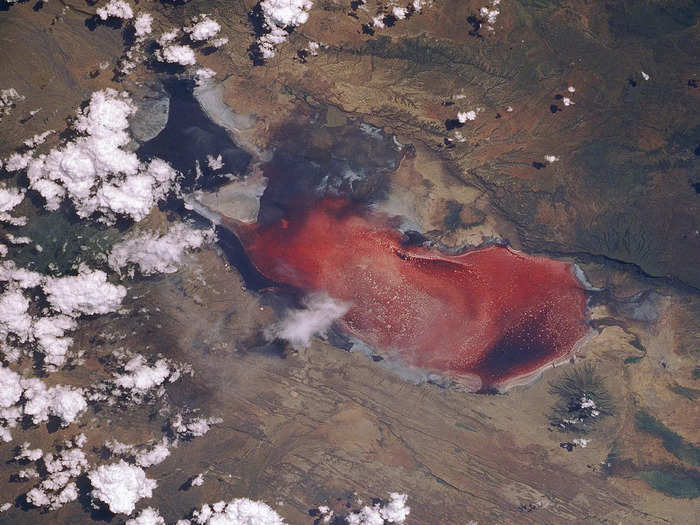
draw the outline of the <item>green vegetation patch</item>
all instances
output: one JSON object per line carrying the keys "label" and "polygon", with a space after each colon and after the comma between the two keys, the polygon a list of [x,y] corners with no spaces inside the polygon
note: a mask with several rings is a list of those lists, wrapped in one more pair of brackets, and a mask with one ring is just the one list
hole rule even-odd
{"label": "green vegetation patch", "polygon": [[682,475],[656,470],[647,470],[640,473],[641,478],[653,488],[669,496],[679,498],[695,498],[700,496],[700,476],[696,473],[689,473]]}
{"label": "green vegetation patch", "polygon": [[110,228],[93,221],[75,219],[63,210],[56,212],[40,212],[30,217],[27,226],[15,228],[13,233],[18,236],[28,236],[33,241],[29,244],[11,246],[9,258],[15,261],[18,266],[47,275],[59,276],[76,273],[78,267],[82,262],[93,266],[104,262],[106,254],[110,252],[112,245],[121,237],[117,228]]}
{"label": "green vegetation patch", "polygon": [[694,401],[700,398],[700,389],[696,389],[687,387],[675,383],[671,385],[668,385],[668,389],[674,393],[689,400]]}
{"label": "green vegetation patch", "polygon": [[700,449],[692,444],[686,441],[679,435],[667,427],[659,420],[644,410],[639,410],[635,416],[635,420],[637,429],[651,434],[662,439],[664,448],[679,459],[695,466],[700,465]]}

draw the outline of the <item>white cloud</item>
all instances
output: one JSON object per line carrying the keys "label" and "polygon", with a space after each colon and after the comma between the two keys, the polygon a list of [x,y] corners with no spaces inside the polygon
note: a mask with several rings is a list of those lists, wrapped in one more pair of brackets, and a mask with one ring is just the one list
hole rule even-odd
{"label": "white cloud", "polygon": [[428,4],[433,2],[430,0],[413,0],[412,4],[415,10],[418,11],[422,10],[423,7]]}
{"label": "white cloud", "polygon": [[111,182],[101,186],[97,193],[95,201],[99,208],[108,210],[112,213],[129,216],[136,221],[142,220],[156,203],[153,193],[154,186],[152,177],[147,174],[138,174],[136,175],[128,175],[122,180],[115,183]]}
{"label": "white cloud", "polygon": [[13,283],[24,289],[39,286],[43,280],[43,276],[36,272],[17,267],[14,261],[2,261],[0,264],[0,281],[11,283]]}
{"label": "white cloud", "polygon": [[33,335],[37,343],[39,351],[44,354],[44,363],[50,367],[59,367],[65,364],[68,356],[69,348],[73,341],[71,337],[65,336],[66,332],[74,330],[77,326],[76,321],[71,317],[64,315],[57,315],[59,316],[45,317],[40,318],[34,322],[33,331]]}
{"label": "white cloud", "polygon": [[156,481],[146,477],[145,473],[142,468],[128,464],[122,460],[109,465],[101,465],[87,474],[93,488],[91,496],[107,505],[111,512],[116,513],[131,514],[134,510],[136,502],[143,498],[150,498],[157,485]]}
{"label": "white cloud", "polygon": [[22,480],[27,480],[40,477],[39,473],[38,472],[35,468],[30,468],[26,469],[23,469],[18,472],[18,477]]}
{"label": "white cloud", "polygon": [[57,509],[69,502],[77,500],[79,495],[78,491],[77,486],[74,482],[70,482],[53,498],[49,507],[53,510]]}
{"label": "white cloud", "polygon": [[15,372],[9,368],[0,366],[0,423],[0,440],[7,442],[12,440],[11,434],[9,429],[14,428],[21,417],[21,410],[15,406],[20,400],[24,389],[21,383],[21,377]]}
{"label": "white cloud", "polygon": [[486,20],[488,24],[494,24],[500,12],[498,9],[490,9],[487,7],[482,7],[480,10],[480,15]]}
{"label": "white cloud", "polygon": [[[68,358],[80,357],[82,352],[68,352],[73,340],[66,334],[76,328],[77,324],[74,318],[82,314],[106,313],[115,310],[120,305],[126,289],[106,282],[106,274],[100,271],[94,272],[82,266],[78,276],[55,278],[17,267],[13,261],[1,261],[0,266],[0,281],[8,283],[6,291],[0,295],[0,338],[5,338],[6,342],[12,342],[11,335],[21,342],[35,342],[34,350],[44,355],[44,364],[47,369],[52,370],[65,364]],[[29,314],[30,302],[27,295],[21,290],[38,286],[42,287],[52,308],[59,315],[52,315],[46,308],[40,317],[32,318]],[[3,351],[6,359],[10,359],[9,346],[4,346]]]}
{"label": "white cloud", "polygon": [[560,158],[554,155],[544,155],[544,159],[549,163],[557,162],[559,159]]}
{"label": "white cloud", "polygon": [[79,275],[53,278],[47,278],[42,286],[52,307],[58,312],[70,316],[100,314],[105,314],[117,310],[126,294],[126,288],[120,285],[114,285],[108,282],[106,274],[100,270],[89,270],[82,266]]}
{"label": "white cloud", "polygon": [[136,464],[145,468],[162,463],[170,454],[170,451],[168,447],[168,443],[165,437],[162,442],[154,445],[151,449],[142,451],[136,454],[135,459]]}
{"label": "white cloud", "polygon": [[104,443],[104,446],[109,450],[112,455],[116,455],[120,456],[127,455],[134,455],[136,448],[134,445],[126,444],[116,440],[109,440]]}
{"label": "white cloud", "polygon": [[223,46],[229,42],[229,39],[226,37],[218,37],[220,38],[216,38],[210,39],[206,44],[215,48],[219,48]]}
{"label": "white cloud", "polygon": [[304,24],[308,19],[308,10],[312,9],[313,3],[309,0],[262,0],[261,7],[267,22],[276,26],[284,28],[290,26],[295,27]]}
{"label": "white cloud", "polygon": [[222,161],[222,156],[220,154],[216,157],[214,157],[210,155],[207,156],[207,164],[209,168],[215,171],[216,171],[222,168],[224,164],[223,159]]}
{"label": "white cloud", "polygon": [[395,18],[399,20],[402,20],[406,18],[407,14],[407,9],[402,7],[394,6],[392,9],[392,13]]}
{"label": "white cloud", "polygon": [[23,153],[16,152],[11,154],[5,161],[5,170],[9,172],[13,172],[25,169],[32,158],[33,154],[32,149]]}
{"label": "white cloud", "polygon": [[193,418],[186,422],[181,414],[178,414],[170,420],[169,425],[172,432],[175,436],[181,439],[190,439],[194,437],[199,437],[204,435],[211,429],[211,425],[223,422],[221,418],[214,417],[208,418],[199,417]]}
{"label": "white cloud", "polygon": [[159,397],[165,394],[165,381],[172,383],[178,380],[183,373],[191,373],[193,369],[188,365],[175,364],[164,358],[158,359],[151,365],[142,355],[127,351],[117,350],[112,353],[116,359],[116,369],[112,380],[103,381],[93,386],[89,393],[88,398],[92,401],[106,402],[109,406],[119,401],[123,402],[128,401],[132,404],[140,404],[147,399]]}
{"label": "white cloud", "polygon": [[273,509],[264,503],[244,498],[237,498],[228,503],[221,501],[210,505],[206,504],[202,506],[200,510],[193,511],[193,521],[198,524],[203,525],[284,525],[284,520]]}
{"label": "white cloud", "polygon": [[150,367],[142,355],[137,354],[124,365],[125,373],[116,375],[114,381],[116,385],[126,390],[132,390],[140,393],[144,393],[158,386],[162,385],[171,374],[170,368],[166,359],[159,359]]}
{"label": "white cloud", "polygon": [[296,27],[305,23],[308,19],[308,10],[312,9],[313,3],[309,0],[261,0],[260,5],[264,19],[267,34],[261,36],[258,41],[259,46],[264,58],[270,58],[275,55],[274,46],[286,41],[288,34],[285,28],[290,27]]}
{"label": "white cloud", "polygon": [[50,416],[58,417],[64,427],[75,421],[87,407],[87,403],[81,388],[77,388],[67,385],[56,385],[47,389],[45,384],[37,378],[32,378],[21,381],[24,391],[23,396],[26,400],[23,409],[24,414],[31,417],[35,424],[47,421]]}
{"label": "white cloud", "polygon": [[389,502],[381,507],[380,512],[382,518],[391,523],[401,524],[405,521],[410,512],[410,507],[406,506],[407,498],[407,494],[394,493],[389,493]]}
{"label": "white cloud", "polygon": [[38,488],[33,488],[26,494],[26,498],[29,503],[37,507],[47,506],[51,503],[49,498],[47,494],[43,491]]}
{"label": "white cloud", "polygon": [[201,14],[193,19],[194,24],[191,26],[182,28],[184,31],[189,34],[189,38],[195,42],[207,40],[217,35],[221,28],[220,24],[214,20],[210,19],[207,14]]}
{"label": "white cloud", "polygon": [[108,259],[108,263],[115,271],[119,272],[128,266],[136,265],[144,276],[158,273],[174,273],[181,264],[186,251],[200,247],[214,239],[214,230],[201,230],[192,228],[182,223],[176,223],[164,236],[154,232],[146,232],[130,237],[115,245]]}
{"label": "white cloud", "polygon": [[35,449],[31,449],[30,446],[31,446],[29,442],[24,442],[20,447],[19,452],[14,456],[15,461],[20,461],[24,460],[31,461],[36,461],[43,456],[43,450],[39,448]]}
{"label": "white cloud", "polygon": [[26,495],[28,502],[39,507],[47,507],[52,510],[58,509],[67,503],[78,499],[78,492],[76,484],[72,480],[83,473],[89,466],[85,455],[81,448],[87,439],[83,433],[71,439],[64,442],[58,454],[49,453],[44,456],[44,468],[42,472],[45,476],[39,485],[30,490]]}
{"label": "white cloud", "polygon": [[372,25],[375,27],[380,29],[385,28],[385,25],[383,21],[383,16],[380,15],[375,17],[372,20]]}
{"label": "white cloud", "polygon": [[16,188],[7,188],[3,185],[0,185],[0,213],[8,212],[12,210],[24,200],[25,192]]}
{"label": "white cloud", "polygon": [[194,52],[188,45],[171,44],[156,52],[156,57],[159,61],[177,64],[184,66],[192,65],[196,64],[196,60]]}
{"label": "white cloud", "polygon": [[158,44],[164,47],[168,44],[172,42],[178,37],[180,31],[178,28],[174,28],[169,31],[162,33],[158,40]]}
{"label": "white cloud", "polygon": [[[140,163],[135,153],[124,149],[130,141],[128,130],[128,118],[137,111],[128,94],[108,88],[93,93],[86,108],[77,112],[77,119],[72,127],[83,136],[28,161],[27,172],[30,186],[44,196],[46,209],[56,210],[65,197],[71,200],[79,217],[86,218],[96,213],[101,213],[103,222],[114,223],[118,215],[126,215],[137,221],[145,216],[156,202],[176,187],[176,172],[171,168],[164,170],[165,161],[157,159],[146,165]],[[154,162],[158,169],[154,172]]]}
{"label": "white cloud", "polygon": [[24,141],[24,145],[29,148],[33,148],[39,145],[44,143],[47,137],[55,132],[55,130],[48,130],[40,134],[36,134],[31,138]]}
{"label": "white cloud", "polygon": [[470,111],[462,112],[458,112],[457,116],[458,120],[460,123],[464,123],[468,120],[472,121],[476,119],[477,113],[473,110],[468,110]]}
{"label": "white cloud", "polygon": [[159,513],[158,510],[151,507],[147,507],[142,510],[135,518],[127,520],[125,525],[165,525],[165,521]]}
{"label": "white cloud", "polygon": [[[10,233],[5,233],[6,237],[9,243],[14,244],[31,244],[32,241],[30,237],[24,236],[16,236]],[[5,217],[6,220],[9,217]]]}
{"label": "white cloud", "polygon": [[265,333],[269,339],[279,338],[287,341],[293,346],[299,346],[306,347],[310,345],[311,337],[317,334],[325,334],[334,321],[343,316],[349,310],[350,304],[330,298],[327,294],[314,294],[306,297],[304,301],[306,309],[294,310],[289,310],[280,322],[270,327]]}
{"label": "white cloud", "polygon": [[32,321],[31,317],[28,313],[29,305],[29,301],[20,290],[14,290],[10,289],[5,291],[0,297],[0,335],[6,337],[10,334],[14,334],[18,338],[20,342],[25,342],[30,338]]}
{"label": "white cloud", "polygon": [[204,481],[204,477],[203,473],[198,474],[198,475],[191,479],[190,484],[191,487],[199,486],[203,485]]}
{"label": "white cloud", "polygon": [[493,25],[496,21],[501,11],[496,7],[500,4],[500,0],[492,0],[491,7],[481,7],[480,12],[481,17],[485,20],[487,29],[493,31]]}
{"label": "white cloud", "polygon": [[129,19],[133,18],[133,11],[130,5],[126,2],[122,0],[111,0],[104,6],[97,9],[96,13],[99,18],[106,21],[109,17],[124,19]]}
{"label": "white cloud", "polygon": [[8,408],[11,407],[17,403],[22,395],[23,389],[21,385],[21,376],[9,368],[7,367],[0,366],[0,409]]}
{"label": "white cloud", "polygon": [[406,494],[394,493],[389,493],[389,501],[385,504],[376,504],[372,506],[365,506],[360,511],[349,514],[346,518],[347,525],[383,525],[385,522],[397,524],[401,524],[405,523],[406,518],[410,512],[410,507],[406,506],[407,498]]}
{"label": "white cloud", "polygon": [[152,32],[153,17],[150,13],[143,12],[138,15],[134,21],[134,25],[135,33],[137,37],[142,38],[146,36]]}
{"label": "white cloud", "polygon": [[[209,80],[215,77],[217,73],[213,70],[208,68],[198,68],[195,73],[196,77],[196,82],[198,86],[205,84]],[[210,154],[206,157],[209,159],[214,159]],[[210,168],[216,169],[212,167],[210,160],[208,163]],[[219,154],[219,160],[221,157]]]}

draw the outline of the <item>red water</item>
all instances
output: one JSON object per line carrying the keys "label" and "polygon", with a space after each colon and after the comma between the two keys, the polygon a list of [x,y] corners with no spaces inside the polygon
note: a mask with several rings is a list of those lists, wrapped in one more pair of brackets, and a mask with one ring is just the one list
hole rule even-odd
{"label": "red water", "polygon": [[481,380],[481,388],[496,387],[505,381],[532,371],[568,353],[587,330],[584,322],[586,296],[567,263],[526,255],[504,247],[489,247],[457,256],[449,256],[422,247],[402,247],[400,234],[388,227],[381,216],[359,216],[343,201],[326,199],[299,217],[283,220],[243,235],[243,242],[251,259],[261,272],[276,281],[293,285],[307,291],[325,291],[332,297],[351,302],[352,306],[341,322],[348,331],[369,345],[408,364],[451,375],[477,375]]}

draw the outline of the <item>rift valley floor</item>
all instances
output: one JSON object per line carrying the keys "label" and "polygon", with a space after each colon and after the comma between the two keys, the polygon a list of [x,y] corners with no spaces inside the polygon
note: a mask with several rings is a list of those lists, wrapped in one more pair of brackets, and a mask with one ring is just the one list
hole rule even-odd
{"label": "rift valley floor", "polygon": [[[409,524],[690,524],[699,513],[700,279],[700,88],[700,5],[693,0],[595,1],[502,0],[493,25],[479,13],[487,1],[433,0],[409,17],[378,28],[370,19],[390,12],[390,3],[320,0],[263,64],[250,51],[256,38],[253,0],[131,3],[134,10],[153,14],[154,38],[204,12],[217,21],[229,42],[217,49],[196,48],[197,67],[167,66],[150,58],[156,44],[143,43],[144,59],[129,76],[114,73],[135,41],[129,22],[101,22],[93,17],[104,1],[53,0],[0,4],[0,90],[14,88],[22,97],[0,121],[0,158],[5,159],[32,136],[54,128],[46,150],[69,138],[69,121],[94,92],[107,88],[129,92],[139,109],[131,121],[132,150],[156,151],[189,174],[195,211],[218,214],[222,228],[240,232],[258,218],[273,221],[274,210],[320,184],[394,219],[393,226],[448,254],[492,243],[578,266],[588,280],[587,333],[574,352],[504,392],[471,393],[445,379],[416,373],[355,342],[337,326],[305,347],[270,341],[264,335],[299,298],[240,267],[240,246],[233,241],[211,244],[188,255],[175,273],[111,277],[129,289],[120,312],[80,317],[71,348],[85,352],[84,362],[45,374],[29,356],[8,365],[26,377],[40,375],[45,383],[87,387],[109,377],[108,357],[119,348],[191,365],[193,372],[166,386],[163,395],[140,405],[89,406],[80,420],[68,426],[21,424],[12,430],[13,442],[0,444],[0,503],[11,502],[0,524],[123,522],[129,518],[92,508],[86,478],[78,480],[79,499],[47,513],[22,498],[38,481],[16,479],[15,447],[27,441],[45,451],[81,432],[88,438],[84,450],[91,465],[106,463],[104,441],[139,444],[162,440],[172,415],[179,412],[222,418],[205,436],[179,442],[165,461],[146,470],[159,486],[136,507],[153,506],[171,524],[205,503],[242,498],[264,501],[290,524],[316,523],[319,506],[329,506],[338,517],[391,492],[408,494]],[[85,239],[116,239],[135,231],[158,230],[192,215],[191,204],[161,204],[139,223],[121,221],[113,227],[47,219],[35,194],[19,205],[29,224],[22,232],[4,225],[2,235],[27,233],[39,245],[88,244]],[[226,137],[182,109],[169,83],[192,79],[198,66],[214,70],[205,111]],[[212,153],[244,172],[201,188],[191,157]],[[583,414],[577,394],[587,390],[609,401],[608,411],[581,424],[564,421]],[[19,265],[48,265],[53,252],[28,252],[19,246],[7,255]],[[274,151],[277,155],[264,175],[285,177],[266,194],[262,174]],[[26,175],[1,172],[6,186],[27,186]],[[188,479],[204,472],[202,486],[188,486]],[[457,115],[474,110],[475,120]]]}

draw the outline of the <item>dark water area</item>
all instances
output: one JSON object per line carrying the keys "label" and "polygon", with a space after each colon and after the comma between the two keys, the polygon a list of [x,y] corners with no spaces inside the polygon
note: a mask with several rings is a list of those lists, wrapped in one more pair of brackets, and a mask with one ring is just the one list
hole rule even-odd
{"label": "dark water area", "polygon": [[259,223],[264,225],[312,207],[319,200],[329,197],[344,197],[359,204],[369,204],[383,200],[389,191],[386,173],[396,169],[403,154],[403,149],[396,144],[391,136],[376,128],[352,121],[344,126],[328,127],[317,121],[302,125],[291,123],[279,129],[274,139],[276,149],[272,159],[262,167],[269,182],[260,204]]}
{"label": "dark water area", "polygon": [[240,240],[233,232],[226,228],[221,226],[216,226],[215,231],[216,232],[219,246],[222,250],[229,264],[237,269],[248,289],[257,292],[277,286],[277,283],[266,277],[255,267],[249,258]]}
{"label": "dark water area", "polygon": [[[261,167],[270,181],[261,201],[259,222],[272,222],[301,208],[309,208],[319,199],[329,195],[345,195],[360,203],[372,203],[386,195],[385,173],[398,167],[402,151],[389,135],[376,128],[355,122],[329,129],[317,120],[310,124],[286,126],[278,132],[273,142],[276,148],[271,160]],[[185,175],[182,188],[187,192],[199,189],[212,191],[228,180],[219,173],[246,174],[253,156],[236,145],[226,130],[210,120],[193,95],[194,82],[186,80],[170,80],[163,83],[170,99],[167,125],[155,138],[144,143],[137,152],[141,159],[156,157],[164,159]],[[236,233],[221,225],[215,225],[218,244],[230,265],[237,269],[248,289],[257,292],[274,289],[288,296],[301,297],[301,292],[264,276],[251,261]],[[213,226],[210,220],[184,206],[180,199],[171,199],[164,208],[198,222],[203,227]],[[220,154],[224,163],[223,168],[215,172],[207,167],[207,154],[215,157]],[[198,160],[202,176],[196,179],[195,164]]]}
{"label": "dark water area", "polygon": [[532,369],[532,363],[544,364],[553,356],[557,356],[557,339],[541,328],[546,325],[545,312],[533,314],[524,318],[522,322],[509,327],[501,337],[478,362],[473,370],[481,377],[486,385],[494,385],[504,378],[515,376]]}
{"label": "dark water area", "polygon": [[[211,121],[203,111],[193,94],[194,82],[185,80],[171,80],[164,82],[164,86],[170,97],[170,104],[167,125],[155,138],[145,143],[136,151],[140,158],[159,157],[167,161],[185,176],[182,186],[185,191],[191,191],[197,189],[211,190],[228,181],[224,174],[242,175],[247,171],[252,159],[251,154],[236,145],[231,138],[227,130]],[[215,171],[209,168],[207,162],[208,154],[215,158],[220,154],[224,167]],[[195,166],[198,161],[203,176],[197,180]]]}

